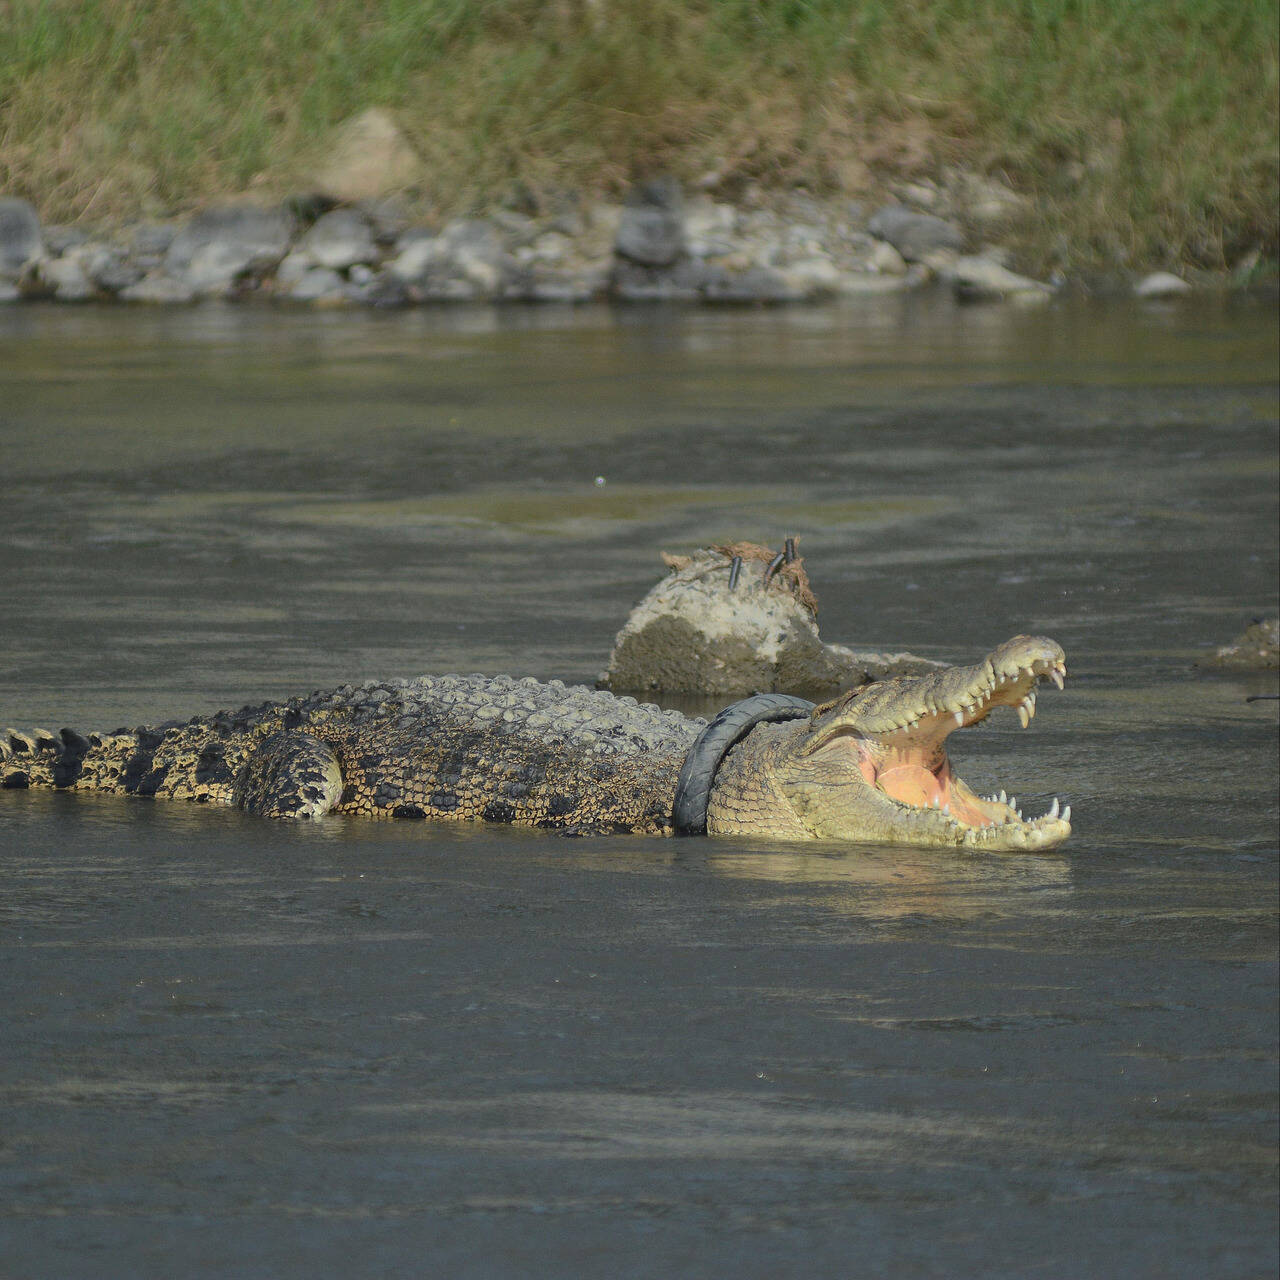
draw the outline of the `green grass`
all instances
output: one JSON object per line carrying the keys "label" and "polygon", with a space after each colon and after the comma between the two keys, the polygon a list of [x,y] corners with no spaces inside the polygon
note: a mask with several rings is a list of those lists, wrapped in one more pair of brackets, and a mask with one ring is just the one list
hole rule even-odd
{"label": "green grass", "polygon": [[0,0],[0,191],[28,196],[50,220],[103,222],[176,213],[245,189],[275,197],[304,185],[337,122],[366,106],[388,106],[426,160],[429,177],[415,201],[424,217],[480,208],[515,191],[617,193],[635,174],[664,169],[690,180],[715,169],[728,196],[750,182],[878,199],[895,179],[933,175],[951,163],[1001,175],[1032,200],[1028,215],[1009,233],[1040,266],[1232,265],[1255,246],[1274,258],[1278,241],[1277,0],[592,0],[186,0],[181,4],[127,0]]}

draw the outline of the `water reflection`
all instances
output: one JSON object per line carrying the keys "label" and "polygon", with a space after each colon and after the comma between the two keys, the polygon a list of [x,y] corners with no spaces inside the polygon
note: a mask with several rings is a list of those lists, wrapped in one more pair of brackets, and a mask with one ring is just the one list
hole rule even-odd
{"label": "water reflection", "polygon": [[718,875],[801,884],[840,884],[846,895],[868,909],[874,896],[875,910],[889,914],[928,914],[932,910],[951,914],[957,897],[967,887],[987,898],[982,905],[969,904],[973,910],[991,910],[1002,888],[1008,888],[1019,905],[1028,891],[1070,890],[1070,861],[1061,854],[977,856],[944,849],[923,851],[864,846],[816,849],[810,846],[771,847],[767,844],[720,853],[712,840],[706,860],[707,869]]}

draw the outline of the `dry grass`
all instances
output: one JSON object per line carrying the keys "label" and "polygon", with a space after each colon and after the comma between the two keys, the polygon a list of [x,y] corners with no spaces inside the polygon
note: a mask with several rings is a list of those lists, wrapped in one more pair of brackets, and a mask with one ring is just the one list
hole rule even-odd
{"label": "dry grass", "polygon": [[729,195],[747,183],[875,195],[896,178],[934,173],[952,162],[1001,175],[1032,198],[1031,214],[1011,232],[1042,265],[1230,265],[1255,246],[1274,258],[1277,248],[1277,0],[558,0],[386,0],[374,7],[361,0],[194,0],[180,5],[124,0],[0,0],[0,190],[32,198],[49,220],[104,222],[176,213],[244,189],[275,195],[304,186],[337,122],[369,105],[390,107],[427,162],[428,182],[415,199],[424,215],[481,207],[515,191],[614,193],[635,174],[664,168],[690,181],[714,170]]}

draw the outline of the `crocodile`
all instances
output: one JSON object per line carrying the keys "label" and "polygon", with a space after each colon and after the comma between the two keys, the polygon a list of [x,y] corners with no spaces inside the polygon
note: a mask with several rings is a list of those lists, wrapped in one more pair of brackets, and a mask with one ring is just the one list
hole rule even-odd
{"label": "crocodile", "polygon": [[1047,638],[1018,635],[977,663],[858,687],[823,705],[771,694],[734,705],[710,723],[605,692],[511,677],[431,676],[351,686],[179,722],[99,733],[6,730],[0,737],[0,785],[179,799],[234,806],[265,817],[316,818],[332,813],[373,817],[505,822],[579,832],[706,833],[1004,850],[1041,849],[1059,844],[1071,833],[1069,806],[1028,821],[1005,795],[978,797],[953,771],[943,744],[951,731],[982,721],[1000,706],[1015,708],[1024,728],[1035,711],[1037,685],[1047,679],[1062,688],[1067,665],[1061,647]]}

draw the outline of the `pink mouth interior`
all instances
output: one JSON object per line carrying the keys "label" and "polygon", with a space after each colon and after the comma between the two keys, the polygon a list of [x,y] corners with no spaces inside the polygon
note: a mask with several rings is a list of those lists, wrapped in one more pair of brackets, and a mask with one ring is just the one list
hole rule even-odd
{"label": "pink mouth interior", "polygon": [[969,825],[984,825],[990,819],[957,790],[956,778],[946,755],[939,748],[930,753],[934,758],[932,764],[925,762],[925,753],[896,749],[888,760],[877,760],[863,749],[859,749],[859,768],[867,782],[900,803],[919,808],[941,808],[948,805],[952,816]]}

